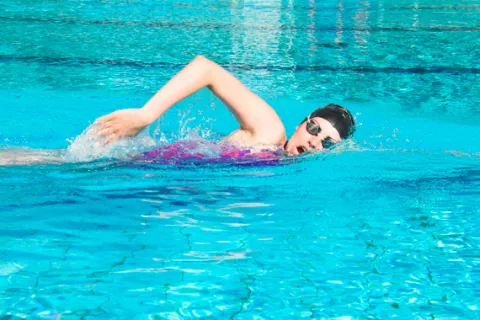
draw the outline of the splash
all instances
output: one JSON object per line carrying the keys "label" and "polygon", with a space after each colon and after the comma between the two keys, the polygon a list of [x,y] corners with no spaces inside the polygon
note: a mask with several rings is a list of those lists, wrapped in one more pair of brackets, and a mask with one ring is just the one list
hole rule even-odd
{"label": "splash", "polygon": [[95,125],[91,125],[72,141],[68,140],[71,143],[68,147],[65,154],[65,160],[69,162],[86,162],[101,159],[113,159],[111,158],[122,159],[131,157],[131,155],[152,147],[156,145],[155,140],[145,133],[133,138],[121,138],[114,142],[108,144],[104,144],[101,138],[97,137],[98,127]]}

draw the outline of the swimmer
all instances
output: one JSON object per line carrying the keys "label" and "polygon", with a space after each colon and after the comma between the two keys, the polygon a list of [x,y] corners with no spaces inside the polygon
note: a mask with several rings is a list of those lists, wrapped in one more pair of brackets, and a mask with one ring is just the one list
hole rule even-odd
{"label": "swimmer", "polygon": [[[291,137],[287,140],[284,125],[274,109],[258,96],[245,87],[238,79],[214,62],[199,55],[168,82],[141,108],[118,110],[95,120],[95,131],[98,138],[103,139],[103,144],[108,144],[123,137],[134,137],[178,102],[203,88],[207,87],[225,104],[235,117],[241,127],[222,140],[225,145],[232,146],[238,150],[224,150],[220,157],[238,158],[254,156],[254,158],[268,158],[282,153],[292,156],[297,156],[305,152],[319,152],[349,137],[355,130],[354,119],[348,110],[336,104],[330,104],[313,111],[299,124]],[[0,150],[0,165],[55,164],[64,162],[64,150],[38,150],[9,148]],[[178,157],[182,158],[197,157],[197,154],[188,153],[189,144],[175,144],[141,154],[144,158]]]}
{"label": "swimmer", "polygon": [[202,56],[198,56],[161,88],[142,108],[119,110],[99,118],[95,122],[99,127],[98,135],[103,138],[105,143],[110,143],[122,137],[130,137],[135,136],[152,123],[177,102],[206,87],[225,104],[235,117],[241,127],[233,132],[223,140],[242,149],[262,150],[269,149],[286,151],[288,155],[296,156],[305,152],[314,152],[321,151],[338,142],[349,137],[355,130],[354,118],[347,109],[335,104],[330,104],[314,111],[305,118],[297,127],[293,135],[287,140],[284,125],[274,109],[258,96],[245,87],[238,79],[216,63]]}

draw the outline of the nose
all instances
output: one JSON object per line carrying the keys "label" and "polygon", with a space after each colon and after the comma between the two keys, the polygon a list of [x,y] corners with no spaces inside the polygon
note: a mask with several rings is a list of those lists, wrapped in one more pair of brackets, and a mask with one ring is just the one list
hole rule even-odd
{"label": "nose", "polygon": [[322,146],[322,142],[324,137],[320,134],[316,136],[312,136],[309,140],[309,143],[317,148]]}
{"label": "nose", "polygon": [[310,148],[317,150],[322,150],[323,148],[322,142],[321,140],[313,139],[314,140],[310,140],[309,143]]}

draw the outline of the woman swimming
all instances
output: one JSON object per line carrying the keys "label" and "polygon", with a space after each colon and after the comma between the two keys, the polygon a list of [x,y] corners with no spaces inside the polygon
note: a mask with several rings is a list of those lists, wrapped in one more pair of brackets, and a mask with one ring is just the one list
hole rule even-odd
{"label": "woman swimming", "polygon": [[156,93],[142,108],[119,110],[99,118],[95,122],[99,127],[99,136],[104,138],[105,143],[109,143],[121,137],[128,136],[135,136],[159,117],[176,103],[205,87],[211,90],[228,108],[240,124],[240,128],[234,131],[223,140],[242,149],[259,150],[270,149],[274,150],[283,149],[290,155],[298,155],[307,151],[321,151],[328,145],[336,143],[352,134],[355,126],[351,112],[335,103],[318,109],[313,112],[299,124],[291,138],[287,141],[284,125],[275,111],[260,97],[249,90],[236,78],[219,65],[202,56],[198,56]]}
{"label": "woman swimming", "polygon": [[[248,157],[271,158],[283,153],[294,156],[310,151],[321,151],[331,145],[345,139],[353,133],[355,128],[354,119],[348,110],[336,104],[330,104],[314,111],[301,122],[292,136],[287,140],[284,125],[275,111],[265,101],[245,87],[239,80],[216,63],[202,56],[198,56],[161,88],[142,108],[118,110],[95,120],[96,135],[108,144],[120,138],[136,136],[146,127],[152,123],[167,110],[178,102],[205,87],[211,90],[228,108],[240,124],[239,128],[222,140],[224,146],[220,152],[220,157],[238,158]],[[61,163],[63,159],[63,152],[59,150],[0,149],[0,165],[47,163]],[[199,154],[186,151],[192,145],[179,143],[140,154],[145,158],[164,158],[168,156],[199,158]]]}

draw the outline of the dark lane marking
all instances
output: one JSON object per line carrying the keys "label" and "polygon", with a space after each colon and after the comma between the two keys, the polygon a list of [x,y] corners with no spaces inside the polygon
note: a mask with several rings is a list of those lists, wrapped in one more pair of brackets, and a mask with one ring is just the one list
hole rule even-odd
{"label": "dark lane marking", "polygon": [[[441,66],[421,67],[407,67],[403,68],[397,67],[379,67],[363,66],[341,67],[336,67],[324,65],[314,65],[310,66],[306,65],[281,66],[277,65],[259,65],[240,63],[228,63],[223,66],[229,69],[249,70],[286,71],[321,71],[344,72],[377,73],[421,74],[445,73],[446,74],[480,74],[480,68],[456,67]],[[72,66],[76,67],[84,65],[97,66],[126,66],[143,68],[160,67],[175,69],[185,66],[185,63],[174,63],[159,61],[152,62],[129,60],[98,59],[84,58],[50,57],[0,55],[0,62],[30,62],[51,65],[65,66],[67,67]]]}
{"label": "dark lane marking", "polygon": [[[49,18],[27,17],[22,16],[18,17],[0,17],[0,21],[6,21],[10,22],[15,21],[54,24],[68,24],[114,26],[123,26],[128,27],[135,26],[139,26],[159,28],[204,29],[236,29],[275,30],[299,30],[316,31],[320,32],[325,31],[336,31],[340,29],[335,26],[311,27],[303,27],[283,25],[243,25],[212,23],[197,24],[193,23],[157,22],[123,21],[93,20],[85,20],[69,18]],[[471,32],[480,31],[480,26],[473,26],[469,27],[461,26],[403,27],[398,26],[370,27],[365,28],[357,27],[345,27],[339,28],[343,31],[357,31],[380,32],[393,32],[397,31],[410,32],[424,31],[429,32],[437,32],[452,31],[457,32],[461,31],[466,32]]]}

